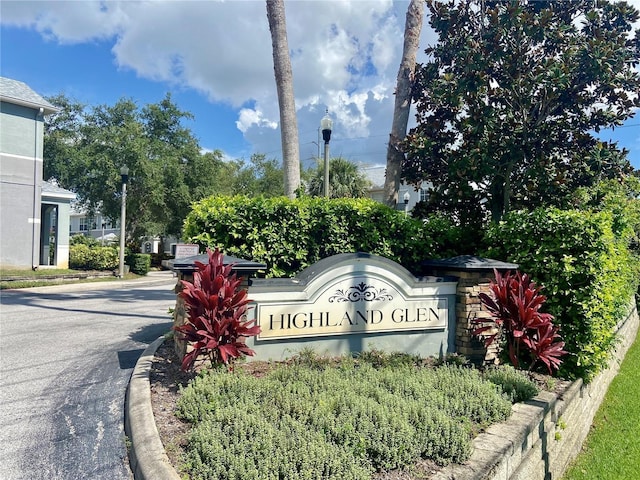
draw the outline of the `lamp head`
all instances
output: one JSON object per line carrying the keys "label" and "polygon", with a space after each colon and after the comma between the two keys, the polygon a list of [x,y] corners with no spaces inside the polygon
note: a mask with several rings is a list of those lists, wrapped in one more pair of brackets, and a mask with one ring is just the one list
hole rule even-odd
{"label": "lamp head", "polygon": [[120,170],[122,181],[122,183],[127,183],[128,179],[129,169],[126,165],[123,165]]}
{"label": "lamp head", "polygon": [[407,192],[405,192],[403,196],[403,200],[405,205],[408,204],[408,203],[410,199],[410,194]]}
{"label": "lamp head", "polygon": [[321,120],[320,124],[322,132],[324,143],[328,143],[330,140],[332,129],[332,121],[328,113],[328,109],[327,108],[325,115]]}

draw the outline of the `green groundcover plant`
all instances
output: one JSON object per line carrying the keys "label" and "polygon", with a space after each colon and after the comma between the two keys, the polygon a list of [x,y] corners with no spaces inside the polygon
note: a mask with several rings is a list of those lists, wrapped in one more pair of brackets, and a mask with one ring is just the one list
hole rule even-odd
{"label": "green groundcover plant", "polygon": [[[410,467],[419,457],[431,459],[442,465],[463,461],[470,456],[472,437],[489,424],[508,418],[514,393],[529,398],[537,393],[534,385],[515,371],[502,375],[494,373],[495,383],[484,379],[479,371],[466,367],[446,364],[436,368],[417,365],[413,359],[407,362],[399,361],[397,357],[379,363],[380,354],[358,358],[344,357],[337,361],[323,362],[314,357],[311,362],[295,361],[280,365],[258,377],[237,369],[233,373],[220,369],[204,371],[181,393],[177,413],[179,417],[193,424],[181,467],[193,479],[336,479],[370,479],[373,472]],[[372,358],[377,367],[368,362]]]}

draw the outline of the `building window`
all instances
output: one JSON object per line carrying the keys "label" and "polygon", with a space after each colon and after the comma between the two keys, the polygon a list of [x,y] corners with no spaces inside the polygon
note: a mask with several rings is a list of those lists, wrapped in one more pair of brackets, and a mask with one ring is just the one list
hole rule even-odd
{"label": "building window", "polygon": [[79,218],[79,231],[88,231],[89,223],[89,219],[86,218],[86,217],[83,217]]}
{"label": "building window", "polygon": [[429,194],[427,189],[421,188],[419,192],[420,194],[420,200],[421,202],[425,202],[428,200]]}

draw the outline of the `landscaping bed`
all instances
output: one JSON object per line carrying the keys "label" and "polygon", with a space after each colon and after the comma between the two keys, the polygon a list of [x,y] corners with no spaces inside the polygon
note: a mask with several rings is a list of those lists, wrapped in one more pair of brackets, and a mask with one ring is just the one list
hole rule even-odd
{"label": "landscaping bed", "polygon": [[[186,468],[194,478],[235,478],[219,476],[234,471],[243,478],[270,478],[264,474],[283,467],[275,463],[260,473],[260,465],[247,460],[247,449],[261,450],[266,462],[299,462],[291,471],[317,468],[312,463],[321,463],[327,472],[335,470],[335,475],[312,474],[308,478],[364,478],[392,480],[427,478],[435,474],[448,462],[463,462],[470,455],[472,438],[490,424],[507,418],[511,411],[511,402],[503,395],[498,394],[495,386],[481,379],[478,371],[453,365],[435,368],[431,365],[406,365],[407,355],[396,364],[380,368],[374,351],[367,359],[332,365],[309,352],[286,364],[252,363],[238,367],[230,383],[228,374],[208,373],[200,378],[179,403],[178,389],[186,386],[193,375],[181,372],[171,342],[165,342],[157,351],[150,377],[152,406],[159,433],[172,464],[182,474]],[[321,371],[331,369],[327,377],[339,385],[314,394],[314,387],[328,380]],[[211,393],[223,389],[225,393],[216,398],[210,398]],[[261,400],[271,407],[259,413]],[[176,416],[177,411],[195,423],[190,423]],[[323,443],[325,437],[332,437],[333,443]],[[401,389],[397,398],[389,393]],[[289,475],[285,473],[285,478],[307,478]],[[276,387],[278,378],[285,389]],[[387,363],[396,361],[388,358],[380,360]],[[219,406],[214,413],[211,407],[214,403]],[[282,423],[286,423],[283,432],[278,430]],[[297,455],[295,446],[304,451]],[[261,390],[260,383],[270,386]],[[189,435],[192,443],[187,449]],[[234,428],[232,422],[243,427]]]}

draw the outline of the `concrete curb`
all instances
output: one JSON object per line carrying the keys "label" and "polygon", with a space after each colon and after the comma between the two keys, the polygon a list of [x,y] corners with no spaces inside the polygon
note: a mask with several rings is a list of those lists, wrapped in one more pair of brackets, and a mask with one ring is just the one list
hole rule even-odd
{"label": "concrete curb", "polygon": [[132,374],[127,390],[125,401],[125,431],[130,442],[129,461],[135,480],[180,480],[180,477],[170,463],[157,430],[151,405],[151,396],[149,375],[155,353],[165,339],[161,337],[147,347],[137,362]]}

